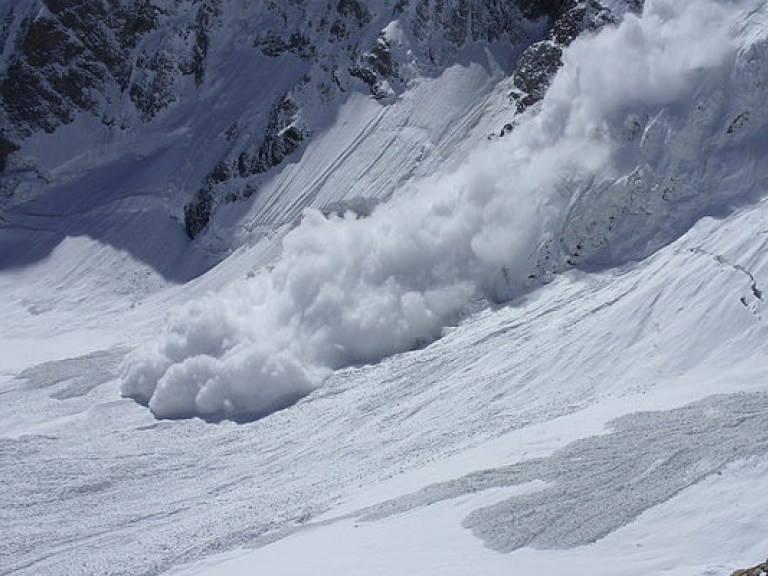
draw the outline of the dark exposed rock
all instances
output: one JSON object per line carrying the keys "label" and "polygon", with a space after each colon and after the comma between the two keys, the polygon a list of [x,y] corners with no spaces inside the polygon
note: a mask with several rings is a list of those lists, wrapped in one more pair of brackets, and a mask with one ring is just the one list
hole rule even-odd
{"label": "dark exposed rock", "polygon": [[84,51],[84,46],[71,40],[66,28],[57,21],[46,18],[40,18],[35,20],[29,25],[28,32],[21,45],[21,49],[25,54],[30,65],[36,67],[52,64],[66,65]]}
{"label": "dark exposed rock", "polygon": [[223,184],[235,175],[231,175],[225,180],[216,181],[210,175],[203,186],[196,193],[194,198],[184,208],[184,217],[185,231],[190,238],[194,239],[206,229],[215,210],[216,206],[233,203],[251,198],[259,193],[259,185],[253,182],[249,182],[244,185],[233,190],[231,187],[217,194],[216,188],[218,184]]}
{"label": "dark exposed rock", "polygon": [[454,48],[460,48],[471,42],[492,42],[505,38],[514,44],[526,42],[528,31],[526,19],[535,19],[550,14],[546,7],[534,2],[528,2],[530,10],[525,10],[522,6],[526,4],[526,0],[511,1],[507,0],[413,0],[408,3],[398,3],[397,8],[408,14],[409,25],[416,39],[420,42],[434,48],[429,55],[438,66],[452,56],[454,50],[440,51],[439,45],[446,39]]}
{"label": "dark exposed rock", "polygon": [[374,43],[369,53],[364,54],[363,58],[370,67],[380,76],[386,78],[394,78],[398,77],[398,66],[392,55],[390,46],[385,37],[380,36]]}
{"label": "dark exposed rock", "polygon": [[214,202],[213,194],[210,187],[203,187],[197,192],[193,201],[186,205],[184,209],[184,215],[185,229],[187,234],[190,238],[194,238],[200,234],[208,225],[213,210]]}
{"label": "dark exposed rock", "polygon": [[595,30],[608,24],[612,24],[616,22],[614,14],[597,0],[569,0],[563,5],[561,14],[554,23],[551,34],[552,40],[558,44],[565,46],[569,45],[576,37],[586,30]]}
{"label": "dark exposed rock", "polygon": [[23,34],[17,40],[17,48],[0,86],[0,97],[8,117],[15,125],[16,131],[27,135],[39,129],[50,132],[60,125],[71,122],[78,110],[97,112],[98,99],[95,95],[103,93],[110,82],[125,84],[129,74],[120,46],[117,46],[109,24],[123,25],[126,21],[103,2],[80,3],[69,0],[46,0],[46,6],[51,13],[23,22]]}
{"label": "dark exposed rock", "polygon": [[768,575],[768,559],[763,563],[750,568],[737,570],[732,573],[731,576],[764,576]]}
{"label": "dark exposed rock", "polygon": [[233,202],[241,198],[250,198],[258,189],[254,183],[248,183],[239,195],[224,187],[225,193],[217,193],[217,188],[235,178],[245,178],[264,173],[283,162],[286,158],[297,150],[310,134],[300,127],[300,109],[290,95],[286,95],[275,105],[270,113],[263,139],[255,149],[240,152],[234,161],[221,160],[205,179],[203,187],[196,193],[195,197],[185,208],[185,227],[188,235],[193,238],[199,235],[207,226],[217,204]]}
{"label": "dark exposed rock", "polygon": [[311,59],[315,54],[316,50],[310,39],[298,31],[294,31],[288,38],[284,38],[275,33],[271,33],[260,39],[255,42],[255,46],[259,48],[264,55],[270,57],[277,57],[287,53],[293,54],[299,58],[306,60]]}
{"label": "dark exposed rock", "polygon": [[233,177],[233,170],[229,163],[225,161],[221,161],[209,174],[206,179],[206,183],[211,184],[216,184],[225,182]]}
{"label": "dark exposed rock", "polygon": [[470,24],[471,10],[467,1],[458,2],[458,3],[449,10],[448,20],[447,39],[457,46],[462,46],[467,42],[473,39],[467,34],[470,30]]}
{"label": "dark exposed rock", "polygon": [[259,186],[254,183],[248,183],[242,191],[241,196],[244,200],[252,197],[259,192]]}
{"label": "dark exposed rock", "polygon": [[349,74],[353,77],[357,78],[361,80],[370,87],[372,91],[378,80],[376,73],[372,70],[370,68],[358,66],[354,66],[349,68]]}
{"label": "dark exposed rock", "polygon": [[[272,110],[270,114],[264,138],[255,155],[251,156],[250,161],[244,161],[247,168],[245,173],[241,172],[241,176],[263,173],[278,165],[289,155],[296,151],[309,134],[298,126],[299,108],[293,99],[289,96],[284,96]],[[242,166],[243,162],[238,161],[238,166]]]}
{"label": "dark exposed rock", "polygon": [[143,50],[136,58],[129,95],[144,121],[149,121],[180,98],[180,90],[178,85],[182,77],[191,76],[199,88],[205,80],[206,61],[210,48],[211,39],[210,32],[212,28],[220,24],[221,12],[221,0],[193,0],[194,4],[199,4],[192,22],[183,22],[177,24],[165,33],[164,41],[159,48]]}
{"label": "dark exposed rock", "polygon": [[[565,0],[557,2],[553,1],[539,4],[532,1],[522,3],[521,7],[526,14],[542,16],[546,14],[539,12],[545,4],[554,16],[553,23],[545,40],[535,43],[526,49],[519,58],[514,77],[515,89],[510,96],[515,103],[517,112],[521,113],[544,97],[554,76],[562,64],[562,50],[573,42],[573,40],[585,31],[596,30],[606,25],[616,23],[616,15],[597,0]],[[634,0],[629,8],[639,12],[642,8],[643,0]]]}
{"label": "dark exposed rock", "polygon": [[[150,0],[90,0],[43,0],[47,11],[25,21],[14,39],[8,39],[10,24],[4,25],[4,44],[13,41],[16,46],[0,84],[0,102],[15,131],[25,136],[39,130],[49,132],[72,121],[80,111],[90,112],[108,123],[111,115],[106,111],[114,88],[128,95],[145,121],[178,99],[174,93],[180,77],[193,76],[198,86],[202,84],[205,72],[205,62],[210,46],[210,29],[218,22],[221,0],[186,0],[197,6],[191,23],[165,11]],[[163,27],[162,40],[149,50],[134,53],[144,37]]]}
{"label": "dark exposed rock", "polygon": [[726,130],[726,135],[732,135],[743,127],[749,121],[750,117],[750,110],[746,110],[739,114],[730,122],[728,127]]}
{"label": "dark exposed rock", "polygon": [[354,18],[357,22],[361,26],[370,22],[371,18],[367,8],[358,0],[339,0],[337,7],[337,11],[340,15]]}
{"label": "dark exposed rock", "polygon": [[517,0],[517,4],[526,18],[535,19],[546,17],[552,17],[552,15],[558,13],[566,0]]}
{"label": "dark exposed rock", "polygon": [[[88,111],[108,121],[109,115],[104,111],[112,83],[128,95],[145,122],[179,99],[177,85],[180,76],[193,76],[198,87],[204,82],[206,61],[211,43],[210,31],[220,19],[222,0],[181,0],[171,7],[163,8],[152,0],[43,0],[48,13],[27,21],[17,42],[19,46],[0,85],[0,93],[7,116],[18,133],[29,134],[39,129],[50,131],[73,120],[79,111]],[[502,0],[402,0],[393,7],[393,14],[407,13],[408,22],[415,35],[427,44],[442,37],[458,48],[469,41],[493,41],[507,34],[512,41],[520,40],[521,13],[526,18],[552,17],[563,1]],[[310,30],[326,31],[329,41],[347,39],[351,41],[349,50],[357,51],[356,32],[371,23],[376,16],[361,0],[340,0],[329,2],[316,25],[307,22],[307,2],[295,0],[285,3],[267,2],[266,7],[275,17],[274,30],[254,43],[266,56],[275,57],[287,53],[308,61],[318,56],[318,40]],[[383,37],[359,57],[354,57],[349,70],[352,76],[362,79],[376,97],[382,96],[381,81],[398,77],[397,65]],[[163,29],[162,41],[135,54],[145,35]],[[432,64],[444,61],[450,54],[434,53],[430,48],[427,57]],[[8,41],[10,25],[7,21],[0,30],[4,43]],[[187,23],[178,14],[191,12],[193,20]],[[279,32],[281,21],[290,32],[286,36]],[[344,91],[338,76],[333,75],[334,82]]]}
{"label": "dark exposed rock", "polygon": [[390,45],[383,33],[373,44],[370,50],[362,54],[358,59],[358,63],[354,66],[350,67],[348,71],[350,75],[363,81],[368,87],[373,97],[380,100],[388,95],[389,82],[402,80],[399,73],[397,61],[393,57]]}
{"label": "dark exposed rock", "polygon": [[11,8],[0,26],[0,55],[6,51],[8,47],[10,36],[11,28],[16,16],[15,11]]}
{"label": "dark exposed rock", "polygon": [[19,150],[19,146],[4,136],[0,134],[0,173],[4,172],[7,162],[7,158],[13,153]]}
{"label": "dark exposed rock", "polygon": [[514,78],[515,87],[520,91],[514,95],[518,112],[523,111],[543,98],[554,76],[562,63],[562,49],[553,43],[548,41],[538,43],[526,50],[519,59]]}
{"label": "dark exposed rock", "polygon": [[134,9],[124,13],[120,16],[125,19],[123,25],[117,28],[118,37],[120,45],[126,48],[134,48],[139,40],[158,26],[159,18],[162,13],[158,7],[152,5],[149,0],[145,0],[136,3]]}
{"label": "dark exposed rock", "polygon": [[73,118],[71,107],[29,66],[22,61],[14,61],[9,68],[7,76],[0,84],[0,98],[9,117],[22,135],[27,136],[32,134],[35,128],[51,133],[62,124],[71,122]]}
{"label": "dark exposed rock", "polygon": [[148,121],[155,117],[158,112],[177,100],[174,88],[175,75],[177,63],[171,55],[161,52],[150,56],[145,53],[137,62],[143,70],[143,76],[142,81],[133,83],[129,90],[131,100],[140,112],[143,120]]}
{"label": "dark exposed rock", "polygon": [[210,38],[209,31],[221,16],[220,0],[213,0],[203,4],[198,10],[195,21],[194,32],[195,30],[195,41],[190,69],[184,72],[190,73],[194,76],[196,85],[202,86],[205,76],[205,63],[210,47]]}
{"label": "dark exposed rock", "polygon": [[336,12],[339,17],[335,18],[330,28],[331,40],[340,41],[349,37],[356,30],[360,29],[371,21],[371,16],[366,7],[357,0],[339,0],[336,8]]}

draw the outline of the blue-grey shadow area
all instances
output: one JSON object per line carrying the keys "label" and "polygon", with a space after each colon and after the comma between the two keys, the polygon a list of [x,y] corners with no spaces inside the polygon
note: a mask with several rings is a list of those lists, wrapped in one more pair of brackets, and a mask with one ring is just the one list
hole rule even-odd
{"label": "blue-grey shadow area", "polygon": [[124,348],[114,348],[107,350],[101,350],[83,356],[61,360],[47,362],[30,367],[21,372],[16,378],[28,390],[49,390],[49,397],[58,400],[67,400],[85,396],[94,389],[117,378],[119,374],[119,366],[122,359],[128,350]]}
{"label": "blue-grey shadow area", "polygon": [[[214,256],[202,252],[186,235],[181,221],[174,215],[170,199],[174,194],[163,186],[174,163],[179,163],[178,152],[173,151],[146,158],[129,154],[61,183],[42,184],[29,201],[15,203],[2,212],[0,223],[0,272],[29,266],[44,259],[67,237],[84,236],[126,252],[136,259],[150,266],[169,281],[185,282],[201,274],[217,262]],[[4,174],[4,178],[12,178],[14,174]]]}

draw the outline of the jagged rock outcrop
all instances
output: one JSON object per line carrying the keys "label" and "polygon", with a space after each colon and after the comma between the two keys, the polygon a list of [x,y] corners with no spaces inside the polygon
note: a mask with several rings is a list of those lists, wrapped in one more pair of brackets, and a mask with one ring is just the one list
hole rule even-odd
{"label": "jagged rock outcrop", "polygon": [[[583,31],[593,31],[617,21],[617,15],[598,0],[564,0],[566,1],[549,3],[555,14],[553,23],[545,39],[533,44],[522,53],[514,74],[514,89],[510,96],[516,107],[516,112],[521,113],[544,97],[553,78],[562,64],[562,51],[574,41]],[[627,6],[630,11],[639,12],[642,8],[643,0],[632,0]],[[510,123],[502,131],[502,135],[512,128]]]}
{"label": "jagged rock outcrop", "polygon": [[304,140],[309,136],[309,132],[300,125],[299,107],[290,95],[285,95],[271,110],[262,142],[254,153],[244,151],[238,156],[237,165],[237,173],[243,177],[266,172],[271,168],[281,163],[286,157],[295,152]]}
{"label": "jagged rock outcrop", "polygon": [[124,89],[128,86],[131,73],[128,57],[130,50],[142,36],[156,25],[156,15],[153,10],[143,5],[127,11],[123,6],[101,2],[82,3],[70,0],[45,0],[38,15],[24,17],[17,30],[16,47],[0,85],[0,96],[3,108],[16,132],[22,136],[28,136],[38,130],[51,132],[61,125],[72,122],[79,111],[88,111],[98,115],[103,113],[109,84],[114,84]]}
{"label": "jagged rock outcrop", "polygon": [[737,570],[732,573],[731,576],[764,576],[768,575],[768,559],[766,562],[757,565],[750,568]]}
{"label": "jagged rock outcrop", "polygon": [[19,150],[19,146],[10,140],[1,135],[0,136],[0,174],[4,171],[6,167],[6,162],[9,155]]}
{"label": "jagged rock outcrop", "polygon": [[562,64],[562,48],[552,41],[543,41],[535,44],[523,52],[518,61],[514,79],[516,91],[511,97],[515,100],[517,112],[520,113],[543,98],[546,93],[552,79]]}
{"label": "jagged rock outcrop", "polygon": [[[220,13],[221,0],[191,0],[169,3],[152,0],[97,0],[86,2],[75,0],[46,0],[35,2],[15,1],[6,15],[3,35],[5,52],[9,52],[6,70],[0,70],[0,101],[6,121],[4,128],[21,139],[39,131],[52,132],[62,125],[73,122],[79,113],[89,112],[108,124],[117,122],[116,115],[131,116],[118,102],[121,94],[127,94],[142,120],[148,121],[177,99],[177,86],[183,77],[190,76],[200,85],[204,77],[204,63],[209,45],[209,31]],[[144,42],[154,34],[153,42]],[[131,118],[121,118],[123,125]]]}

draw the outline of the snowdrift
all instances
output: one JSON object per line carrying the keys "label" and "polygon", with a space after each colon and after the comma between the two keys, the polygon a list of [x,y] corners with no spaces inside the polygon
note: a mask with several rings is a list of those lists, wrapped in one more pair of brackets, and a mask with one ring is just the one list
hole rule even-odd
{"label": "snowdrift", "polygon": [[269,269],[171,313],[165,333],[128,356],[122,368],[122,393],[148,405],[156,417],[254,418],[284,407],[317,388],[333,369],[372,361],[431,342],[478,303],[509,301],[577,262],[612,264],[644,256],[678,236],[702,215],[732,208],[735,202],[746,201],[767,178],[764,95],[758,84],[767,76],[765,27],[754,26],[768,11],[760,2],[656,1],[648,3],[643,17],[627,16],[622,25],[576,41],[565,55],[565,64],[541,106],[528,114],[508,137],[482,147],[454,171],[418,182],[364,219],[350,213],[340,217],[307,210],[300,225],[285,236],[281,255]]}

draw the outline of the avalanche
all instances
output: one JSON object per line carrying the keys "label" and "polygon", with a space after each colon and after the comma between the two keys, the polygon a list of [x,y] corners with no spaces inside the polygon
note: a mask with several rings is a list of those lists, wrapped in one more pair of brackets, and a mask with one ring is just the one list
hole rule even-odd
{"label": "avalanche", "polygon": [[[252,418],[284,407],[318,387],[333,369],[370,362],[432,342],[480,301],[507,302],[578,261],[619,263],[646,255],[685,230],[698,216],[749,196],[766,177],[764,107],[750,101],[766,68],[764,46],[754,42],[749,49],[739,48],[756,2],[650,2],[641,18],[629,14],[621,25],[575,42],[540,109],[523,120],[510,136],[483,147],[454,170],[415,183],[364,219],[351,212],[339,217],[308,210],[299,226],[284,237],[280,256],[269,269],[174,312],[164,335],[130,355],[123,366],[123,393],[147,404],[157,417]],[[735,138],[723,128],[749,104],[750,126]],[[638,217],[637,210],[656,212],[653,218]]]}

